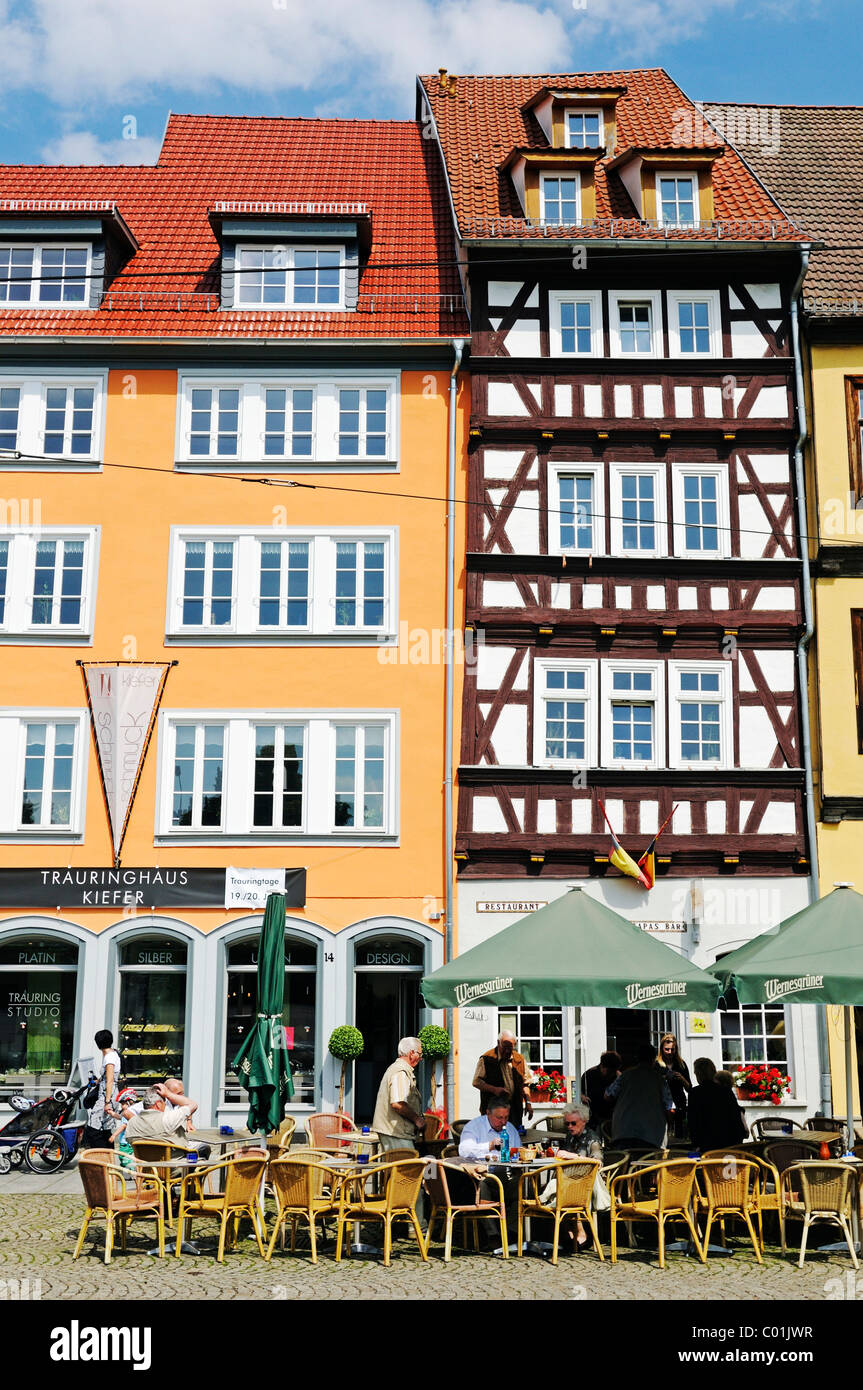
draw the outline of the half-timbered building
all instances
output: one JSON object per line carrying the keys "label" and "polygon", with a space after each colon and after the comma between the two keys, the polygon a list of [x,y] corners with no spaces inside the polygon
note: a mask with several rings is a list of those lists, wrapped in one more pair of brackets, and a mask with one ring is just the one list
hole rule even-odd
{"label": "half-timbered building", "polygon": [[[790,305],[799,288],[803,232],[790,222],[741,159],[662,70],[525,77],[449,77],[421,78],[417,116],[444,159],[471,319],[471,402],[465,610],[477,657],[465,681],[457,828],[459,948],[466,949],[576,881],[704,965],[807,903],[809,854],[797,647],[802,627],[801,571],[794,464],[796,420]],[[731,1000],[717,1018],[551,1010],[461,1010],[461,1104],[471,1109],[470,1066],[501,1026],[513,1027],[533,1063],[574,1073],[608,1045],[628,1055],[646,1031],[675,1030],[688,1057],[704,1054],[727,1066],[764,1060],[789,1068],[792,1109],[818,1103],[820,1085],[811,1011],[746,1008]],[[635,860],[660,828],[655,885],[649,891],[611,866],[606,817]]]}

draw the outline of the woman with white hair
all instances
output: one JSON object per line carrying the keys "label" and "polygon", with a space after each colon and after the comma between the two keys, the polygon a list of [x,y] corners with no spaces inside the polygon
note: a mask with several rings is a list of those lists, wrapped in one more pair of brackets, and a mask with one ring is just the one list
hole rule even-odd
{"label": "woman with white hair", "polygon": [[602,1158],[602,1146],[599,1134],[588,1128],[589,1110],[585,1105],[574,1103],[566,1107],[564,1114],[566,1133],[564,1138],[560,1140],[559,1149],[583,1157]]}

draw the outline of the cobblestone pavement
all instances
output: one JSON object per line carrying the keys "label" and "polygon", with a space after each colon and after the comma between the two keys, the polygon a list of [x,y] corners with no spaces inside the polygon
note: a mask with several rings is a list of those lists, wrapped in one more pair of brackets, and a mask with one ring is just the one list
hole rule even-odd
{"label": "cobblestone pavement", "polygon": [[0,1196],[0,1279],[30,1279],[30,1295],[50,1300],[103,1298],[108,1287],[112,1300],[167,1299],[271,1299],[351,1300],[399,1298],[438,1300],[534,1299],[641,1300],[673,1298],[692,1300],[825,1300],[828,1280],[845,1280],[851,1261],[840,1256],[813,1255],[802,1271],[770,1249],[762,1268],[738,1241],[733,1259],[713,1258],[704,1267],[695,1260],[671,1254],[666,1271],[659,1270],[654,1251],[623,1251],[618,1265],[600,1264],[593,1253],[561,1258],[557,1269],[539,1257],[512,1259],[456,1252],[449,1268],[443,1266],[441,1245],[433,1244],[427,1266],[407,1239],[397,1242],[389,1271],[376,1259],[351,1258],[336,1266],[332,1243],[313,1266],[304,1240],[293,1257],[276,1249],[270,1266],[261,1260],[254,1241],[241,1238],[237,1253],[228,1253],[224,1267],[215,1261],[217,1223],[196,1223],[193,1238],[204,1253],[160,1262],[145,1254],[155,1238],[152,1222],[130,1227],[128,1254],[117,1253],[108,1269],[103,1266],[104,1224],[94,1222],[78,1262],[71,1259],[85,1205],[80,1197],[47,1194],[6,1196]]}

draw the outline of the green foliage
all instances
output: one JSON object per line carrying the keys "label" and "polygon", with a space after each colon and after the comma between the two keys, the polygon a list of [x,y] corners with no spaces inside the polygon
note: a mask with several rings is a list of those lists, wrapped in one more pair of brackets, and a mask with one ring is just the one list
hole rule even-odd
{"label": "green foliage", "polygon": [[430,1061],[448,1057],[451,1049],[451,1042],[447,1030],[437,1025],[428,1024],[419,1031],[418,1037],[423,1049],[423,1056]]}
{"label": "green foliage", "polygon": [[364,1041],[362,1033],[355,1027],[347,1024],[336,1028],[330,1036],[328,1047],[331,1054],[336,1058],[343,1061],[348,1061],[360,1056],[364,1049]]}

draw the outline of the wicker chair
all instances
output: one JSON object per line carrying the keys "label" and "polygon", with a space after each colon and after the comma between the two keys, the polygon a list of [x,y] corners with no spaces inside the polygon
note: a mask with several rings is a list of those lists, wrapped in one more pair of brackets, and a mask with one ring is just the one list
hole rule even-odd
{"label": "wicker chair", "polygon": [[[700,1260],[704,1263],[706,1258],[700,1242],[692,1211],[692,1203],[697,1163],[691,1159],[674,1159],[614,1177],[611,1184],[611,1262],[617,1261],[617,1222],[623,1220],[628,1224],[640,1221],[652,1221],[658,1226],[660,1268],[665,1268],[665,1222],[670,1219],[684,1221],[688,1227]],[[655,1184],[655,1195],[638,1197],[639,1188],[649,1190],[651,1184]]]}
{"label": "wicker chair", "polygon": [[305,1220],[309,1227],[312,1263],[317,1263],[316,1225],[338,1210],[338,1186],[342,1176],[335,1170],[297,1156],[275,1158],[270,1161],[268,1174],[276,1200],[277,1209],[271,1238],[265,1256],[266,1262],[271,1259],[277,1235],[281,1234],[281,1248],[284,1249],[284,1226],[287,1219],[291,1221],[291,1253],[295,1253],[297,1221]]}
{"label": "wicker chair", "polygon": [[[339,1189],[338,1225],[336,1255],[337,1262],[341,1260],[345,1228],[349,1223],[381,1221],[384,1229],[384,1266],[390,1266],[392,1243],[392,1225],[395,1220],[404,1219],[410,1221],[424,1261],[428,1261],[427,1248],[417,1215],[416,1206],[427,1164],[427,1159],[416,1158],[399,1162],[370,1166],[361,1173],[343,1177]],[[370,1193],[366,1188],[370,1180],[384,1186],[380,1195]]]}
{"label": "wicker chair", "polygon": [[99,1212],[104,1212],[106,1226],[104,1264],[110,1263],[114,1242],[114,1224],[118,1221],[120,1225],[121,1249],[126,1251],[127,1224],[136,1219],[156,1220],[157,1225],[159,1256],[164,1257],[164,1219],[163,1212],[164,1190],[161,1180],[143,1172],[135,1178],[135,1193],[128,1192],[129,1172],[115,1164],[116,1155],[113,1149],[90,1149],[81,1154],[78,1165],[87,1203],[85,1214],[73,1255],[73,1260],[79,1257],[91,1219]]}
{"label": "wicker chair", "polygon": [[423,1137],[426,1142],[432,1142],[440,1138],[445,1126],[445,1121],[438,1115],[426,1111],[424,1115],[425,1121],[425,1128]]}
{"label": "wicker chair", "polygon": [[762,1252],[766,1249],[763,1232],[763,1217],[765,1213],[774,1212],[777,1216],[781,1240],[784,1244],[784,1209],[781,1197],[779,1172],[773,1164],[759,1156],[748,1147],[740,1146],[733,1146],[727,1149],[721,1149],[705,1152],[702,1156],[702,1161],[716,1159],[725,1160],[734,1159],[748,1162],[756,1167],[759,1175],[757,1193],[758,1201],[756,1214],[758,1225],[759,1238]]}
{"label": "wicker chair", "polygon": [[304,1125],[308,1146],[331,1153],[347,1148],[349,1142],[329,1137],[344,1130],[350,1132],[354,1131],[354,1123],[350,1116],[345,1113],[318,1113],[306,1117]]}
{"label": "wicker chair", "polygon": [[[503,1183],[493,1173],[482,1177],[470,1169],[444,1162],[435,1162],[424,1180],[424,1189],[431,1203],[427,1226],[426,1249],[430,1246],[436,1221],[440,1217],[444,1225],[444,1263],[451,1261],[453,1227],[456,1217],[461,1217],[465,1226],[472,1221],[476,1240],[478,1221],[486,1219],[497,1221],[499,1225],[503,1258],[508,1258],[508,1242]],[[473,1202],[454,1201],[446,1173],[453,1174],[453,1185],[458,1196],[458,1187],[472,1187]],[[480,1190],[483,1181],[496,1186],[499,1191],[499,1199],[495,1201],[481,1197]]]}
{"label": "wicker chair", "polygon": [[180,1189],[184,1175],[180,1170],[174,1172],[163,1167],[148,1169],[147,1164],[164,1165],[173,1160],[180,1162],[186,1159],[188,1152],[187,1148],[169,1140],[164,1141],[141,1139],[132,1139],[131,1144],[136,1160],[142,1165],[142,1169],[160,1180],[164,1187],[167,1196],[166,1213],[169,1229],[172,1227],[171,1196]]}
{"label": "wicker chair", "polygon": [[846,1123],[841,1119],[834,1117],[815,1116],[807,1118],[804,1122],[804,1129],[812,1131],[832,1132],[843,1136],[846,1129]]}
{"label": "wicker chair", "polygon": [[540,1197],[539,1184],[543,1174],[527,1172],[520,1186],[518,1214],[517,1254],[522,1255],[524,1217],[539,1216],[554,1218],[552,1265],[558,1264],[560,1233],[564,1221],[571,1218],[587,1221],[597,1255],[605,1261],[591,1208],[591,1199],[597,1175],[601,1168],[600,1159],[580,1159],[573,1161],[562,1161],[558,1158],[554,1168],[555,1182],[554,1205],[544,1205]]}
{"label": "wicker chair", "polygon": [[758,1166],[753,1162],[726,1154],[718,1158],[702,1158],[698,1168],[698,1178],[704,1189],[704,1195],[698,1199],[698,1207],[706,1213],[706,1221],[703,1245],[706,1253],[709,1245],[710,1230],[714,1220],[719,1217],[723,1241],[725,1244],[725,1217],[738,1218],[745,1223],[759,1264],[763,1263],[759,1241],[752,1219],[758,1216],[760,1172]]}
{"label": "wicker chair", "polygon": [[756,1140],[768,1140],[786,1135],[790,1136],[796,1130],[800,1130],[804,1127],[796,1121],[777,1117],[765,1117],[752,1121],[750,1128],[752,1138]]}
{"label": "wicker chair", "polygon": [[[233,1224],[234,1233],[242,1215],[250,1216],[261,1256],[265,1254],[260,1231],[266,1235],[265,1219],[258,1191],[267,1166],[267,1154],[263,1151],[249,1149],[231,1155],[215,1164],[209,1164],[186,1176],[182,1187],[177,1223],[176,1257],[180,1256],[187,1223],[199,1218],[217,1219],[220,1223],[217,1262],[223,1263],[228,1225]],[[225,1181],[224,1192],[207,1191],[207,1179],[217,1172],[224,1172]]]}
{"label": "wicker chair", "polygon": [[288,1153],[296,1128],[296,1119],[292,1117],[285,1117],[278,1129],[267,1135],[267,1150],[270,1157],[275,1158]]}
{"label": "wicker chair", "polygon": [[[856,1176],[852,1169],[843,1163],[826,1161],[801,1161],[786,1168],[781,1176],[781,1191],[786,1200],[785,1211],[786,1219],[803,1219],[803,1225],[798,1267],[804,1266],[809,1227],[817,1222],[826,1222],[839,1226],[846,1240],[855,1270],[859,1268],[850,1222],[852,1211],[852,1197]],[[783,1236],[783,1254],[787,1250]]]}
{"label": "wicker chair", "polygon": [[419,1157],[418,1149],[406,1146],[405,1147],[386,1149],[380,1156],[380,1161],[389,1164]]}
{"label": "wicker chair", "polygon": [[776,1169],[780,1175],[790,1166],[800,1162],[812,1160],[814,1151],[811,1143],[802,1142],[798,1140],[784,1139],[765,1146],[763,1155],[766,1161]]}

